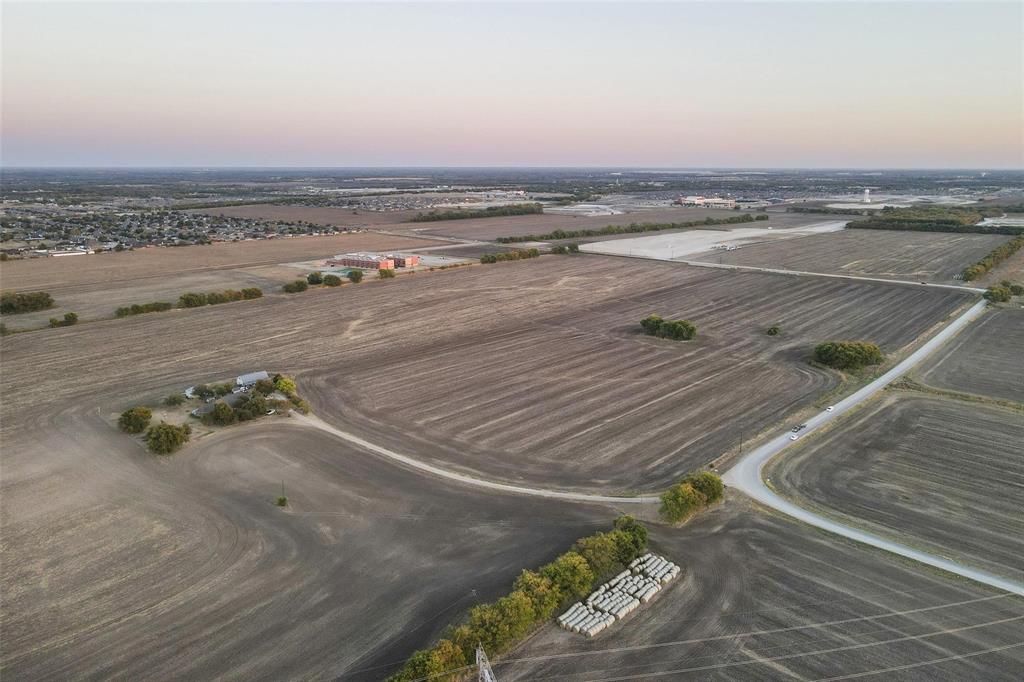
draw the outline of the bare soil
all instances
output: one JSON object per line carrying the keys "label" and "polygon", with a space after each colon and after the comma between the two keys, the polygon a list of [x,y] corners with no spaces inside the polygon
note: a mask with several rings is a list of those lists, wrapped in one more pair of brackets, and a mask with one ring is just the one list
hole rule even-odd
{"label": "bare soil", "polygon": [[780,492],[825,511],[836,512],[857,524],[907,543],[1018,580],[1024,579],[1024,516],[1021,512],[1020,490],[1024,489],[1024,459],[1020,456],[1024,435],[1024,415],[1014,410],[892,390],[847,421],[774,461],[765,473]]}
{"label": "bare soil", "polygon": [[1010,237],[999,235],[953,234],[896,231],[846,229],[840,232],[813,235],[743,247],[733,251],[708,253],[694,259],[733,264],[803,271],[908,280],[951,283],[965,267],[979,260]]}
{"label": "bare soil", "polygon": [[984,316],[958,335],[948,346],[928,360],[915,374],[919,381],[940,388],[971,393],[1024,403],[1024,309],[1002,308],[990,308]]}
{"label": "bare soil", "polygon": [[655,528],[651,538],[655,549],[683,567],[683,574],[654,601],[591,640],[548,625],[529,642],[495,662],[494,671],[501,681],[722,680],[818,680],[857,676],[873,679],[930,682],[937,680],[1016,680],[1024,663],[1024,647],[1020,645],[1024,600],[1002,593],[990,592],[965,581],[956,581],[753,508],[739,495],[680,529]]}

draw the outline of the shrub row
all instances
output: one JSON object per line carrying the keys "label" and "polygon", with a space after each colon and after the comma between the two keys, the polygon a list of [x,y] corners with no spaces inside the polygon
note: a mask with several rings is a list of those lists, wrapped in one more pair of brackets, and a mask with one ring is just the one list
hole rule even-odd
{"label": "shrub row", "polygon": [[550,252],[553,254],[574,254],[579,252],[579,245],[576,243],[569,243],[571,244],[559,245],[552,247]]}
{"label": "shrub row", "polygon": [[718,475],[708,470],[700,473],[689,475],[665,492],[660,497],[661,501],[660,514],[662,518],[671,523],[680,523],[688,519],[694,514],[720,499],[724,492],[724,485]]}
{"label": "shrub row", "polygon": [[[744,214],[725,218],[711,218],[673,223],[632,223],[628,225],[609,225],[600,229],[558,230],[544,234],[500,237],[495,240],[499,243],[511,243],[529,241],[546,241],[609,235],[658,231],[712,225],[735,224],[752,222],[756,219],[749,214]],[[759,215],[758,220],[767,220],[769,216],[765,215],[762,219]]]}
{"label": "shrub row", "polygon": [[63,327],[76,325],[78,321],[78,315],[72,311],[64,314],[63,318],[49,318],[49,327]]}
{"label": "shrub row", "polygon": [[15,314],[37,311],[52,308],[55,304],[50,294],[46,292],[6,292],[0,295],[0,313],[7,314]]}
{"label": "shrub row", "polygon": [[413,217],[409,222],[426,222],[478,218],[522,215],[543,213],[543,206],[538,203],[522,203],[503,206],[495,206],[482,209],[455,209],[443,211],[433,210],[427,213],[420,213]]}
{"label": "shrub row", "polygon": [[237,301],[257,299],[262,297],[263,293],[261,289],[253,287],[240,290],[226,290],[219,292],[202,293],[190,292],[180,295],[177,307],[184,308],[191,308]]}
{"label": "shrub row", "polygon": [[990,251],[986,256],[979,261],[964,269],[962,274],[965,281],[971,281],[977,279],[1014,254],[1024,246],[1024,233]]}
{"label": "shrub row", "polygon": [[494,602],[482,604],[472,608],[464,623],[449,628],[442,639],[430,648],[415,652],[400,670],[388,678],[388,682],[406,682],[428,677],[437,680],[458,680],[458,673],[444,676],[444,672],[457,671],[473,660],[473,654],[477,645],[482,645],[489,654],[496,655],[507,651],[536,627],[553,617],[558,610],[590,593],[598,583],[624,569],[628,563],[645,551],[647,543],[647,529],[630,516],[623,516],[616,520],[611,531],[598,533],[578,540],[569,551],[535,571],[524,570],[516,580],[510,593]]}
{"label": "shrub row", "polygon": [[115,312],[116,317],[121,318],[134,315],[155,312],[161,312],[173,309],[173,304],[169,302],[152,302],[144,304],[133,304],[127,307],[118,307]]}
{"label": "shrub row", "polygon": [[876,365],[885,361],[885,355],[876,344],[864,341],[829,341],[817,345],[814,350],[814,356],[817,361],[835,369],[846,370],[855,370],[870,365]]}
{"label": "shrub row", "polygon": [[641,320],[640,324],[645,333],[652,336],[677,340],[691,340],[697,337],[697,328],[693,323],[687,320],[665,320],[657,315],[651,315]]}
{"label": "shrub row", "polygon": [[274,400],[268,400],[265,394],[255,391],[250,395],[240,395],[238,402],[233,406],[221,401],[216,403],[213,409],[201,417],[202,422],[207,425],[218,425],[223,426],[255,419],[265,416],[269,409],[275,409],[279,411],[287,411],[290,405],[288,401]]}
{"label": "shrub row", "polygon": [[513,261],[517,260],[535,258],[540,256],[539,250],[534,248],[503,252],[484,254],[480,256],[480,262],[484,264],[500,262],[501,261]]}

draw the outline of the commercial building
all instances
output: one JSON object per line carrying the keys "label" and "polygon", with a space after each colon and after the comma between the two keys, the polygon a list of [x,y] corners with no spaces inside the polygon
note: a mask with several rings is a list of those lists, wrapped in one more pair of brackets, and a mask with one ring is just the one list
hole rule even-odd
{"label": "commercial building", "polygon": [[347,254],[337,255],[333,258],[327,260],[326,265],[333,267],[351,267],[363,269],[380,270],[390,270],[395,268],[395,262],[392,257],[373,254]]}
{"label": "commercial building", "polygon": [[395,255],[389,254],[387,257],[393,260],[395,267],[398,268],[414,267],[420,264],[420,257],[417,255]]}
{"label": "commercial building", "polygon": [[676,203],[683,206],[693,206],[709,208],[721,208],[730,209],[736,207],[736,201],[733,199],[728,199],[713,197],[695,196],[694,195],[677,198]]}

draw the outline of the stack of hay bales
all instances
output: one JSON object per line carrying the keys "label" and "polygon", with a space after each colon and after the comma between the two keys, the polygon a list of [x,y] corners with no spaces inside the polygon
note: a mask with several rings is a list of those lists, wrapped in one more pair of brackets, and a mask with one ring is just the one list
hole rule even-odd
{"label": "stack of hay bales", "polygon": [[627,615],[644,603],[648,602],[664,585],[679,575],[680,567],[658,555],[648,553],[630,563],[629,568],[600,586],[583,602],[577,602],[556,620],[565,629],[592,637]]}

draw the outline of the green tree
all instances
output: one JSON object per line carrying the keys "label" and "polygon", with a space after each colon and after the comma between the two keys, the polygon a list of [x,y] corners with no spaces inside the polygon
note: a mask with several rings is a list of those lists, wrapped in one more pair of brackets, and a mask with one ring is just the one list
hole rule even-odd
{"label": "green tree", "polygon": [[514,583],[514,589],[523,593],[532,601],[534,611],[538,619],[546,620],[551,617],[563,601],[565,597],[558,589],[551,579],[529,570],[523,570]]}
{"label": "green tree", "polygon": [[579,540],[574,544],[572,550],[585,558],[597,580],[601,580],[621,571],[623,567],[618,558],[616,539],[611,533],[597,533]]}
{"label": "green tree", "polygon": [[168,396],[164,399],[164,404],[167,406],[177,406],[182,404],[185,399],[183,395],[175,393]]}
{"label": "green tree", "polygon": [[0,295],[0,313],[7,314],[16,314],[37,311],[52,308],[55,304],[50,294],[46,292],[5,292]]}
{"label": "green tree", "polygon": [[778,336],[781,332],[781,328],[776,325],[771,326],[765,331],[766,335],[773,336]]}
{"label": "green tree", "polygon": [[318,285],[323,283],[323,276],[321,272],[317,271],[308,274],[306,279],[309,284],[314,285]]}
{"label": "green tree", "polygon": [[122,412],[119,418],[118,423],[120,429],[127,433],[135,434],[143,432],[149,425],[152,417],[152,412],[149,408],[141,406],[136,406]]}
{"label": "green tree", "polygon": [[361,282],[365,274],[361,270],[355,269],[351,269],[348,273],[347,278],[353,283],[357,284]]}
{"label": "green tree", "polygon": [[633,517],[629,515],[624,515],[617,518],[613,524],[613,528],[626,534],[631,538],[632,550],[634,557],[642,555],[646,549],[648,541],[648,533],[647,528]]}
{"label": "green tree", "polygon": [[341,278],[336,275],[332,274],[328,274],[323,277],[323,284],[330,287],[334,287],[338,286],[342,284]]}
{"label": "green tree", "polygon": [[678,523],[686,520],[706,503],[705,497],[689,483],[681,483],[672,487],[660,496],[661,502],[660,515],[667,521],[671,523]]}
{"label": "green tree", "polygon": [[243,299],[248,300],[257,299],[262,297],[263,293],[261,289],[257,287],[252,287],[248,288],[243,288],[241,292]]}
{"label": "green tree", "polygon": [[856,370],[869,365],[876,365],[885,361],[885,355],[876,344],[864,341],[831,341],[818,344],[814,350],[814,356],[816,360],[830,367],[842,370]]}
{"label": "green tree", "polygon": [[724,485],[721,478],[716,474],[710,471],[702,471],[702,472],[686,476],[681,483],[687,483],[704,496],[707,502],[714,502],[719,500],[723,496],[724,490]]}
{"label": "green tree", "polygon": [[217,402],[211,411],[204,416],[204,423],[213,424],[223,426],[235,423],[237,418],[232,407],[223,402]]}
{"label": "green tree", "polygon": [[540,570],[541,575],[550,579],[560,592],[570,598],[579,598],[584,596],[590,591],[595,579],[593,572],[585,558],[578,553],[570,551],[560,556],[552,562],[544,566]]}
{"label": "green tree", "polygon": [[179,296],[178,306],[181,308],[190,308],[199,307],[207,305],[207,298],[206,294],[193,292],[189,292]]}
{"label": "green tree", "polygon": [[278,374],[273,377],[275,389],[286,395],[291,396],[296,394],[297,390],[296,384],[293,378],[282,374]]}
{"label": "green tree", "polygon": [[169,454],[177,450],[189,440],[191,429],[187,424],[179,426],[162,422],[158,425],[150,426],[146,434],[146,439],[150,451],[159,454]]}
{"label": "green tree", "polygon": [[395,274],[394,270],[390,269],[378,269],[378,275],[379,279],[385,279],[394,278]]}
{"label": "green tree", "polygon": [[297,293],[306,291],[308,288],[308,284],[306,280],[296,280],[294,281],[283,285],[282,290],[287,293]]}
{"label": "green tree", "polygon": [[992,286],[987,289],[983,295],[984,298],[992,302],[1009,302],[1013,294],[1011,290],[1002,286]]}
{"label": "green tree", "polygon": [[640,324],[645,333],[649,335],[657,335],[663,322],[663,318],[655,314],[653,314],[641,320]]}

